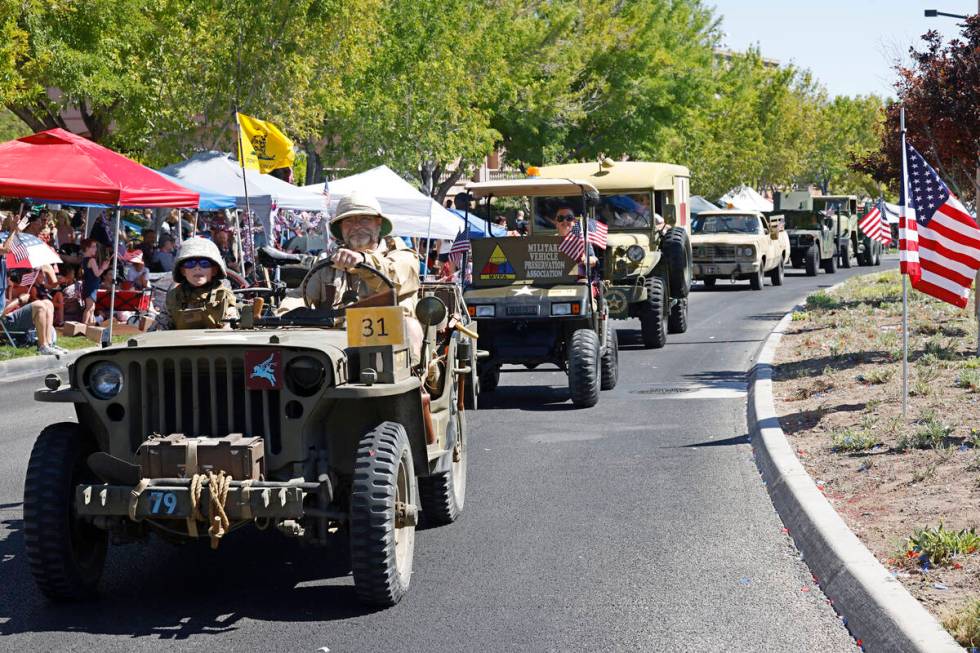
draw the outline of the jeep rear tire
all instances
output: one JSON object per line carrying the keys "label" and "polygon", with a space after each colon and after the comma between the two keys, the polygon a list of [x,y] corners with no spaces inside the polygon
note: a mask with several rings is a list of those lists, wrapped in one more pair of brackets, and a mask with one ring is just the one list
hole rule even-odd
{"label": "jeep rear tire", "polygon": [[819,255],[816,245],[811,245],[811,247],[807,250],[804,263],[805,263],[806,276],[817,276],[819,267]]}
{"label": "jeep rear tire", "polygon": [[667,264],[670,296],[678,298],[688,297],[693,277],[692,254],[691,245],[686,231],[679,227],[671,227],[664,236],[664,242],[662,248]]}
{"label": "jeep rear tire", "polygon": [[783,285],[784,275],[784,261],[781,257],[778,264],[770,273],[770,279],[772,286],[779,286]]}
{"label": "jeep rear tire", "polygon": [[685,298],[674,301],[671,307],[668,318],[668,333],[672,334],[685,333],[688,327],[688,308],[689,298]]}
{"label": "jeep rear tire", "polygon": [[644,347],[657,349],[665,346],[667,338],[667,307],[668,297],[666,291],[666,282],[660,277],[654,276],[646,279],[647,298],[640,310],[639,317],[641,324],[641,331]]}
{"label": "jeep rear tire", "polygon": [[93,598],[104,567],[108,543],[107,533],[75,515],[75,486],[81,483],[100,483],[86,463],[87,456],[95,450],[95,445],[77,423],[55,423],[43,429],[34,444],[27,468],[23,502],[24,546],[31,571],[41,592],[52,601],[75,601]]}
{"label": "jeep rear tire", "polygon": [[837,256],[836,254],[827,259],[822,261],[824,271],[828,274],[832,274],[836,273],[837,269]]}
{"label": "jeep rear tire", "polygon": [[352,574],[359,599],[366,604],[387,607],[397,604],[408,589],[412,573],[414,555],[415,523],[417,519],[418,491],[411,448],[403,425],[393,422],[385,422],[361,437],[356,455],[350,501],[350,550]]}
{"label": "jeep rear tire", "polygon": [[573,404],[579,407],[592,407],[598,402],[600,389],[600,345],[598,335],[590,329],[578,329],[572,333],[568,347],[568,367],[569,389]]}
{"label": "jeep rear tire", "polygon": [[764,268],[763,270],[764,263],[760,262],[759,269],[749,278],[751,290],[762,291],[764,287]]}
{"label": "jeep rear tire", "polygon": [[604,391],[614,389],[618,381],[618,335],[616,330],[612,327],[611,323],[608,319],[606,322],[606,346],[601,358],[601,379],[600,388]]}
{"label": "jeep rear tire", "polygon": [[419,479],[419,488],[422,504],[422,522],[425,527],[441,526],[455,522],[461,513],[465,502],[467,455],[467,442],[465,416],[465,411],[457,411],[454,406],[449,427],[455,429],[453,450],[449,454],[451,458],[450,470]]}

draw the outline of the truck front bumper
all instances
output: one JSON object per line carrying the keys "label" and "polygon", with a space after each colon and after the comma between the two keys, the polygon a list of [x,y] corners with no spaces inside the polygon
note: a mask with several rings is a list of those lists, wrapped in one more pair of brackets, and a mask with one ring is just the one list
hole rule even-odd
{"label": "truck front bumper", "polygon": [[759,269],[760,263],[756,261],[732,262],[703,262],[695,261],[693,267],[693,275],[695,279],[699,279],[719,277],[729,277],[736,278],[757,273]]}

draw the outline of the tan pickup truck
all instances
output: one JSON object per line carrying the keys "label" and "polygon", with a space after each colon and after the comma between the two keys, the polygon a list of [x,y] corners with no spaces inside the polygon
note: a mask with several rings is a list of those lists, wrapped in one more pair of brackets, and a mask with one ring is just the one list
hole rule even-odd
{"label": "tan pickup truck", "polygon": [[764,276],[768,275],[773,286],[782,285],[785,265],[790,258],[790,244],[782,216],[766,216],[759,212],[733,209],[700,212],[692,224],[693,271],[695,279],[702,280],[707,288],[713,287],[718,278],[727,278],[733,280],[749,279],[752,290],[761,290],[764,285]]}

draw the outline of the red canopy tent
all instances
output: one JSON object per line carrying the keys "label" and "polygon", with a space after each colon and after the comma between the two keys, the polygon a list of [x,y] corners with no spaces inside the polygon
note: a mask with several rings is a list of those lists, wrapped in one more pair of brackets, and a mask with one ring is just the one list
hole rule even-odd
{"label": "red canopy tent", "polygon": [[60,129],[53,129],[0,144],[0,196],[39,199],[69,203],[102,204],[120,207],[198,207],[199,194],[170,182],[153,171],[126,157],[85,138]]}
{"label": "red canopy tent", "polygon": [[[198,207],[199,194],[169,181],[150,169],[122,155],[75,134],[56,128],[0,144],[0,196],[36,199],[56,202],[111,205],[117,207],[113,259],[114,271],[118,261],[118,235],[122,207]],[[109,337],[111,341],[116,291],[114,281],[110,301]]]}

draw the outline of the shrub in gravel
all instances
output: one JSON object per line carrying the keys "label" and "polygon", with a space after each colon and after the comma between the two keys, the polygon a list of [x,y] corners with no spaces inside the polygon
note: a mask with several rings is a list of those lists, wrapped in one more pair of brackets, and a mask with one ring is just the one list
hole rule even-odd
{"label": "shrub in gravel", "polygon": [[957,380],[957,386],[966,389],[972,393],[976,393],[980,392],[980,370],[968,369],[964,369],[960,371]]}
{"label": "shrub in gravel", "polygon": [[868,429],[856,429],[848,428],[832,433],[832,439],[833,449],[838,452],[851,453],[868,451],[880,443],[879,439]]}
{"label": "shrub in gravel", "polygon": [[946,529],[941,522],[937,527],[929,527],[917,530],[908,538],[906,549],[908,557],[916,557],[935,566],[948,565],[954,556],[973,554],[980,548],[980,538],[973,528],[956,531]]}
{"label": "shrub in gravel", "polygon": [[938,449],[947,446],[947,440],[953,431],[952,427],[947,425],[932,412],[926,412],[918,422],[919,428],[911,434],[904,434],[900,436],[896,448],[901,451],[912,449]]}
{"label": "shrub in gravel", "polygon": [[862,383],[869,385],[878,385],[885,384],[893,378],[895,371],[893,367],[880,366],[858,376],[857,380]]}
{"label": "shrub in gravel", "polygon": [[840,301],[825,292],[819,291],[808,296],[806,300],[806,306],[808,309],[823,310],[830,310],[840,307]]}
{"label": "shrub in gravel", "polygon": [[971,648],[980,647],[980,599],[974,599],[945,618],[943,624],[961,646]]}

